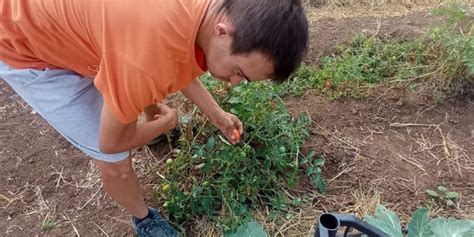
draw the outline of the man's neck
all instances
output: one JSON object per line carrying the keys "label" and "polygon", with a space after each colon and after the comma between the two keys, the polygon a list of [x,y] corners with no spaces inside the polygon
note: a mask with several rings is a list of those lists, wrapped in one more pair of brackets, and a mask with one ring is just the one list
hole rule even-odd
{"label": "man's neck", "polygon": [[202,22],[199,28],[197,35],[196,43],[202,50],[205,56],[209,52],[210,44],[210,39],[212,38],[213,32],[215,25],[219,23],[224,21],[224,14],[222,10],[221,12],[221,7],[223,0],[212,0],[206,12]]}

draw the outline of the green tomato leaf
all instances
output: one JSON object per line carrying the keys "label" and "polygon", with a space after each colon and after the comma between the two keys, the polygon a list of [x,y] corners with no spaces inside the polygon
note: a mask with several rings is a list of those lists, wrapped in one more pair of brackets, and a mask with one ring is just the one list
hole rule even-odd
{"label": "green tomato leaf", "polygon": [[317,187],[319,192],[322,193],[324,193],[325,189],[325,183],[323,179],[320,175],[316,175],[312,177],[311,180],[313,184],[313,185]]}
{"label": "green tomato leaf", "polygon": [[438,190],[442,192],[446,192],[448,190],[443,186],[438,186]]}
{"label": "green tomato leaf", "polygon": [[300,160],[299,164],[302,165],[306,164],[308,161],[305,157],[304,159]]}
{"label": "green tomato leaf", "polygon": [[434,235],[432,231],[429,223],[428,214],[428,210],[425,208],[419,208],[413,215],[409,224],[408,225],[408,237],[430,237]]}
{"label": "green tomato leaf", "polygon": [[450,219],[442,218],[436,218],[430,222],[430,225],[435,237],[470,237],[474,236],[474,220],[458,220],[454,218],[448,218]]}
{"label": "green tomato leaf", "polygon": [[439,197],[438,193],[435,191],[429,189],[427,190],[426,191],[426,192],[429,196],[434,197]]}
{"label": "green tomato leaf", "polygon": [[365,221],[369,224],[374,226],[378,228],[387,234],[392,237],[403,237],[403,235],[401,229],[400,221],[396,214],[388,209],[381,205],[378,205],[376,209],[375,214],[374,216],[369,216],[365,217]]}
{"label": "green tomato leaf", "polygon": [[216,143],[215,136],[211,136],[211,138],[210,136],[206,145],[206,148],[209,150],[213,149]]}
{"label": "green tomato leaf", "polygon": [[250,236],[255,237],[266,237],[268,236],[266,232],[265,232],[260,224],[254,221],[253,221],[242,224],[233,232],[229,231],[224,234],[224,237],[246,237]]}
{"label": "green tomato leaf", "polygon": [[300,199],[302,198],[297,197],[299,198],[296,198],[291,200],[291,204],[296,206],[300,204],[302,200]]}
{"label": "green tomato leaf", "polygon": [[237,86],[233,87],[233,89],[235,92],[239,92],[239,94],[242,90],[242,86]]}
{"label": "green tomato leaf", "polygon": [[459,194],[456,192],[448,192],[447,194],[446,192],[446,197],[449,199],[455,199],[459,198]]}
{"label": "green tomato leaf", "polygon": [[316,158],[318,159],[314,160],[313,164],[317,166],[322,166],[324,163],[324,159],[322,158]]}
{"label": "green tomato leaf", "polygon": [[309,160],[314,156],[315,152],[316,151],[312,150],[306,155],[305,159]]}
{"label": "green tomato leaf", "polygon": [[231,97],[228,101],[229,104],[236,104],[240,102],[240,98],[238,97]]}
{"label": "green tomato leaf", "polygon": [[318,184],[318,191],[323,194],[325,191],[325,189],[326,185],[324,181],[320,178],[320,182]]}

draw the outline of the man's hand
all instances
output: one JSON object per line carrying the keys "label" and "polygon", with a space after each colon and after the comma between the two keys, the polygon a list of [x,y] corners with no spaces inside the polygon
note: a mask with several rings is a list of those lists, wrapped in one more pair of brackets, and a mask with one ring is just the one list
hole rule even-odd
{"label": "man's hand", "polygon": [[[211,122],[218,128],[221,130],[221,131],[232,144],[235,144],[239,142],[240,136],[243,133],[243,125],[239,118],[236,116],[223,110],[220,111],[220,112],[216,114],[212,119],[211,117]],[[235,136],[234,134],[234,130],[237,130],[239,134],[238,133],[239,136]]]}
{"label": "man's hand", "polygon": [[112,113],[107,107],[108,106],[104,103],[101,114],[100,126],[99,145],[102,152],[107,153],[117,153],[126,151],[144,145],[159,135],[165,133],[178,125],[177,112],[165,105],[156,105],[160,112],[154,116],[154,120],[145,123],[139,124],[135,121],[128,124],[121,123]]}
{"label": "man's hand", "polygon": [[206,114],[212,123],[221,130],[221,131],[227,138],[232,144],[236,144],[238,141],[233,134],[234,129],[238,130],[241,135],[243,132],[243,127],[242,123],[234,114],[228,113],[221,109],[221,108],[202,84],[198,79],[194,79],[186,88],[182,90],[183,94],[195,104],[200,110]]}
{"label": "man's hand", "polygon": [[151,105],[146,108],[145,109],[146,118],[146,122],[151,122],[155,120],[161,119],[165,121],[166,122],[168,131],[174,128],[178,125],[178,117],[176,109],[172,109],[168,106],[163,104],[157,104],[155,105]]}

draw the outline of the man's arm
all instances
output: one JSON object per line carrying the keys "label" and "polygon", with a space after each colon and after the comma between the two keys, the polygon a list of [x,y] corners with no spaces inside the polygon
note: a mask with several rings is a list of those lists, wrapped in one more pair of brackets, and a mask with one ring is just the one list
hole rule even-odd
{"label": "man's arm", "polygon": [[200,80],[196,78],[185,88],[181,92],[189,99],[205,114],[206,114],[213,124],[218,118],[219,114],[224,111],[221,108],[217,103],[212,96],[203,85]]}
{"label": "man's arm", "polygon": [[127,151],[134,148],[142,146],[158,136],[168,131],[177,126],[177,116],[176,111],[164,105],[159,105],[161,112],[159,118],[149,122],[138,124],[136,120],[132,123],[126,124],[121,123],[112,113],[107,107],[108,106],[104,103],[101,113],[100,124],[99,146],[101,151],[105,153],[117,153]]}
{"label": "man's arm", "polygon": [[207,115],[209,119],[215,126],[219,128],[224,135],[234,144],[238,142],[238,139],[234,138],[233,134],[233,130],[236,129],[238,130],[240,134],[243,133],[243,125],[241,121],[234,115],[226,112],[220,107],[211,95],[207,90],[202,84],[199,79],[196,78],[184,89],[180,91],[197,106],[203,113]]}

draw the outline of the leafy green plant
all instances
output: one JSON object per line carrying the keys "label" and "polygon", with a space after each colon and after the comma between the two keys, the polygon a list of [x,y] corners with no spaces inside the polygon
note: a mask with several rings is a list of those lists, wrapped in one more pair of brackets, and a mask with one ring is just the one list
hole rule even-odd
{"label": "leafy green plant", "polygon": [[426,190],[426,193],[432,198],[446,204],[446,206],[451,207],[455,206],[455,205],[459,198],[459,193],[451,191],[448,191],[446,187],[441,185],[437,187],[437,191],[435,191],[430,189]]}
{"label": "leafy green plant", "polygon": [[250,221],[250,222],[245,223],[240,226],[234,231],[229,231],[225,233],[224,237],[250,237],[248,236],[257,237],[266,237],[268,236],[261,226],[261,225],[254,221]]}
{"label": "leafy green plant", "polygon": [[392,211],[388,209],[383,206],[380,205],[376,207],[375,214],[374,216],[367,216],[365,217],[365,221],[369,224],[374,226],[378,228],[390,236],[395,237],[402,237],[403,235],[401,231],[401,226],[400,221],[397,215]]}
{"label": "leafy green plant", "polygon": [[[419,208],[413,215],[408,225],[408,232],[407,237],[467,237],[474,236],[474,220],[458,220],[454,218],[437,218],[430,221],[428,210],[425,208]],[[403,237],[405,236],[402,231],[400,221],[395,213],[381,205],[376,207],[375,216],[369,216],[365,217],[365,221],[383,231],[391,237]]]}
{"label": "leafy green plant", "polygon": [[306,175],[310,178],[312,184],[316,187],[317,187],[320,193],[324,193],[325,189],[325,185],[326,185],[321,175],[321,169],[324,164],[325,161],[323,155],[319,156],[315,159],[313,159],[315,152],[311,151],[300,161],[300,165],[307,165],[306,169],[305,170]]}
{"label": "leafy green plant", "polygon": [[[314,153],[304,157],[300,149],[308,135],[307,128],[310,121],[308,115],[304,114],[294,117],[288,112],[280,96],[273,85],[268,83],[249,83],[226,89],[218,83],[203,78],[204,83],[223,108],[237,115],[245,124],[245,131],[239,144],[232,145],[212,126],[198,116],[194,125],[196,132],[183,128],[184,133],[180,143],[180,148],[171,162],[166,162],[164,173],[166,177],[166,182],[156,187],[156,196],[161,200],[165,200],[164,206],[174,221],[181,223],[205,214],[223,230],[232,229],[251,219],[253,210],[266,206],[275,214],[287,212],[289,207],[298,203],[297,198],[293,199],[286,193],[287,187],[295,187],[301,175],[311,167],[315,170],[308,173],[321,190],[325,189],[321,174],[322,161],[314,157]],[[300,158],[305,161],[300,164]]]}
{"label": "leafy green plant", "polygon": [[419,209],[414,213],[410,222],[408,225],[409,236],[412,237],[432,236],[434,234],[431,228],[429,221],[428,215],[428,211],[426,208],[423,208]]}
{"label": "leafy green plant", "polygon": [[465,84],[474,79],[474,41],[473,20],[468,17],[469,9],[466,5],[454,4],[437,8],[433,13],[446,19],[444,24],[438,24],[417,38],[407,39],[383,38],[368,37],[363,35],[357,35],[350,45],[341,47],[339,53],[322,59],[319,64],[319,68],[315,69],[308,66],[303,66],[295,73],[291,79],[281,85],[280,91],[282,94],[289,93],[296,96],[300,96],[309,88],[314,88],[319,90],[333,98],[348,96],[357,98],[369,95],[372,88],[381,83],[390,83],[389,87],[400,87],[412,90],[418,90],[442,99],[442,95],[458,91]]}
{"label": "leafy green plant", "polygon": [[317,88],[322,89],[324,83],[323,78],[318,71],[307,65],[301,65],[297,71],[286,81],[280,85],[275,85],[275,89],[280,95],[291,94],[295,96],[301,96],[310,88]]}
{"label": "leafy green plant", "polygon": [[430,222],[430,226],[434,234],[433,236],[438,237],[470,237],[474,236],[474,221],[470,220],[458,220],[454,218],[436,218]]}
{"label": "leafy green plant", "polygon": [[44,231],[48,231],[54,229],[58,227],[58,224],[57,224],[55,219],[51,217],[46,217],[41,224],[40,228]]}

